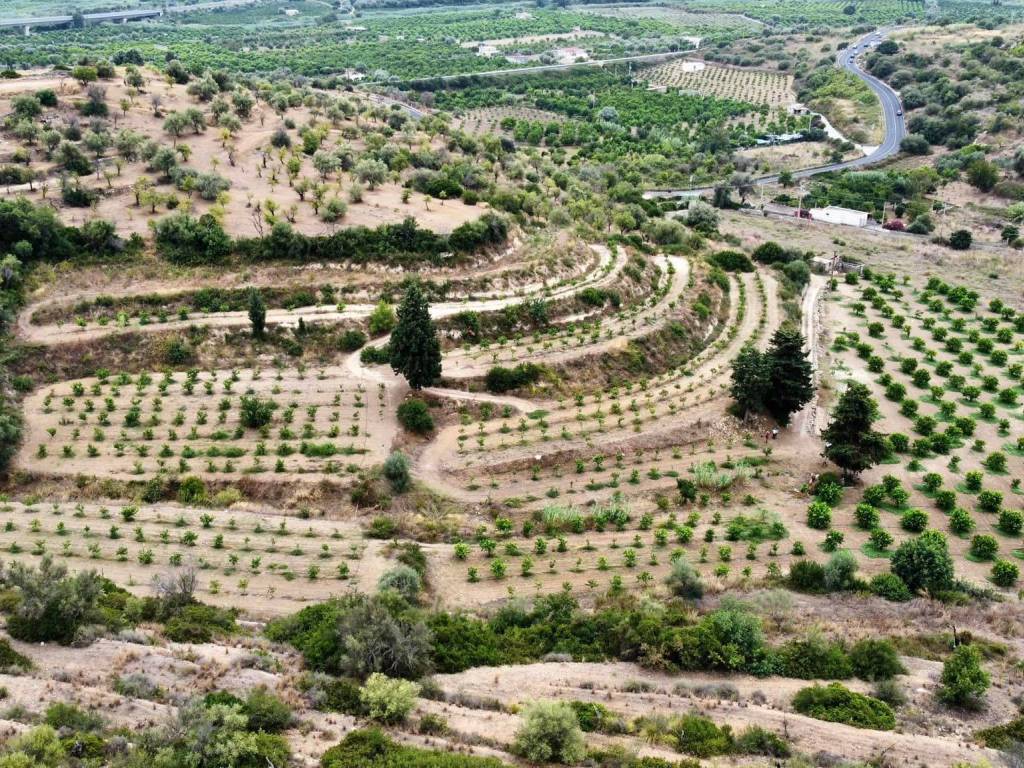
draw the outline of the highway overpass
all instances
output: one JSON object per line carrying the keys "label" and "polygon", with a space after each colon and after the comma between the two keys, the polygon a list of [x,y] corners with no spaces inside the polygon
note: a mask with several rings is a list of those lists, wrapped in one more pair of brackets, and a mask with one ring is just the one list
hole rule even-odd
{"label": "highway overpass", "polygon": [[[82,18],[85,25],[107,22],[116,23],[126,23],[131,20],[135,20],[161,17],[164,12],[162,8],[153,9],[130,9],[82,14]],[[49,27],[70,26],[75,18],[70,14],[20,18],[0,19],[0,28],[20,28],[25,35],[29,35],[34,27]]]}

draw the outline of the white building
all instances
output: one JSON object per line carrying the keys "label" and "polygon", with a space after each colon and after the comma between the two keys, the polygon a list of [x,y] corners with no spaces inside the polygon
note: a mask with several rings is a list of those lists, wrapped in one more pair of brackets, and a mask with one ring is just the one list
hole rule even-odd
{"label": "white building", "polygon": [[869,216],[867,212],[835,206],[829,206],[824,208],[814,208],[810,209],[810,213],[813,220],[850,226],[863,227],[867,225]]}
{"label": "white building", "polygon": [[499,54],[500,50],[496,45],[481,43],[477,48],[477,54],[484,57],[492,57]]}
{"label": "white building", "polygon": [[286,8],[281,11],[285,16],[293,17],[299,15],[299,10],[292,8]]}

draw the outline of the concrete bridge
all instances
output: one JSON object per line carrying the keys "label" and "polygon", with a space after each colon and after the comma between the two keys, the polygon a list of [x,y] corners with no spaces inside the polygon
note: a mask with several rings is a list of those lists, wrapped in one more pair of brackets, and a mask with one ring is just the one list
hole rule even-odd
{"label": "concrete bridge", "polygon": [[[131,20],[161,17],[165,11],[161,8],[155,9],[130,9],[82,14],[82,19],[85,25],[105,22],[120,23],[126,23]],[[50,27],[69,26],[73,24],[75,17],[71,15],[54,15],[47,16],[5,19],[0,19],[0,28],[21,28],[26,36],[31,34],[32,29],[38,27]]]}

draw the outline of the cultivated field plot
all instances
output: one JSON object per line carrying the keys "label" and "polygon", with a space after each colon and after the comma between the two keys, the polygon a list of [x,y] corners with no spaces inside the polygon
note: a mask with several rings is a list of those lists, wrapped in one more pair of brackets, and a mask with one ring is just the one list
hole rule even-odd
{"label": "cultivated field plot", "polygon": [[1015,588],[1022,547],[1021,481],[1024,476],[1024,420],[1021,379],[1024,374],[1024,318],[997,299],[984,306],[974,292],[932,278],[924,289],[886,279],[862,286],[843,285],[829,309],[835,317],[834,377],[867,383],[875,393],[894,454],[889,462],[871,470],[856,507],[849,509],[835,522],[843,526],[849,545],[868,558],[888,558],[893,542],[928,528],[948,531],[958,573],[1005,588]]}
{"label": "cultivated field plot", "polygon": [[[93,287],[76,296],[70,289],[24,310],[20,331],[23,339],[35,343],[53,345],[96,339],[115,334],[185,331],[198,323],[207,328],[238,328],[250,324],[246,306],[247,288],[234,286],[221,289],[166,293],[159,290],[149,293],[137,282],[126,288],[112,289],[97,297]],[[466,270],[420,270],[421,277],[446,282],[447,300],[432,305],[432,317],[440,320],[463,312],[493,311],[534,298],[553,300],[569,297],[589,287],[599,287],[615,279],[625,264],[624,255],[614,256],[607,247],[589,247],[577,241],[539,237],[496,257],[496,263]],[[265,290],[268,325],[295,328],[300,321],[307,324],[364,323],[377,306],[375,278],[363,274],[358,281],[337,286],[326,276],[316,292],[304,287],[283,287],[295,278],[274,273],[267,278],[275,290]],[[300,285],[309,285],[305,276]]]}
{"label": "cultivated field plot", "polygon": [[137,476],[144,478],[168,471],[210,477],[272,473],[288,476],[345,476],[379,463],[386,456],[391,434],[384,417],[391,407],[383,384],[355,380],[340,369],[308,371],[301,368],[271,371],[225,371],[154,374],[114,374],[45,388],[27,401],[26,410],[30,427],[20,459],[21,467],[65,474],[74,473],[120,477]]}
{"label": "cultivated field plot", "polygon": [[[745,342],[763,344],[779,321],[774,282],[755,273],[733,281],[727,319],[707,327],[706,347],[685,365],[636,384],[628,383],[589,396],[533,401],[495,398],[474,427],[471,419],[441,432],[420,460],[424,474],[454,497],[477,501],[498,499],[515,508],[541,508],[563,498],[571,506],[578,496],[592,502],[610,499],[627,490],[671,493],[679,473],[688,469],[682,458],[715,443],[713,434],[718,423],[712,403],[725,397],[731,357]],[[741,437],[726,452],[734,459]],[[572,343],[586,344],[587,334]],[[719,455],[706,458],[726,460],[726,454]],[[672,323],[670,313],[661,323]]]}
{"label": "cultivated field plot", "polygon": [[606,320],[600,318],[591,323],[585,318],[578,318],[542,337],[503,341],[496,345],[465,346],[450,353],[446,359],[449,377],[469,378],[483,375],[494,365],[514,365],[525,359],[538,363],[552,363],[562,359],[578,358],[590,352],[604,341],[616,340],[625,341],[632,337],[649,332],[665,322],[687,283],[689,268],[688,262],[682,259],[669,260],[661,258],[659,268],[659,287],[638,306],[627,309]]}
{"label": "cultivated field plot", "polygon": [[453,119],[453,126],[472,135],[507,133],[506,129],[502,127],[502,122],[509,118],[519,121],[526,121],[546,124],[563,122],[565,118],[555,113],[528,107],[488,107],[469,110]]}
{"label": "cultivated field plot", "polygon": [[737,13],[695,12],[680,5],[646,3],[642,5],[625,5],[575,6],[574,9],[584,13],[630,19],[635,18],[647,18],[672,24],[685,29],[697,29],[715,32],[727,31],[733,33],[755,33],[763,26],[760,22]]}
{"label": "cultivated field plot", "polygon": [[675,59],[643,71],[639,76],[652,84],[727,99],[774,107],[790,104],[796,100],[792,75],[774,72],[707,65],[695,71],[691,71],[696,62],[680,59]]}
{"label": "cultivated field plot", "polygon": [[[739,13],[773,25],[795,26],[818,24],[837,24],[852,26],[860,22],[889,23],[900,19],[920,17],[925,12],[925,3],[921,0],[873,0],[854,5],[840,0],[760,0],[699,0],[691,6],[710,11]],[[847,10],[851,7],[855,9],[852,14]]]}
{"label": "cultivated field plot", "polygon": [[[197,587],[207,602],[228,605],[246,604],[257,613],[281,614],[308,600],[324,599],[346,588],[371,589],[388,564],[381,542],[364,539],[360,528],[350,522],[311,520],[226,508],[189,509],[174,505],[94,504],[49,502],[29,504],[0,502],[0,550],[6,559],[34,563],[49,554],[74,571],[96,569],[123,587],[146,595],[154,576],[193,568],[198,576]],[[233,501],[230,492],[220,499],[223,506]]]}

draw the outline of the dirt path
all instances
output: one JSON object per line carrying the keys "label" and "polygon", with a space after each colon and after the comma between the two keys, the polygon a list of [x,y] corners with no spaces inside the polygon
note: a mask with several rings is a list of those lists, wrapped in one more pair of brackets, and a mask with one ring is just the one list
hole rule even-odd
{"label": "dirt path", "polygon": [[[828,284],[828,279],[821,275],[812,275],[811,280],[803,296],[801,308],[801,331],[806,341],[810,362],[812,366],[816,385],[820,385],[821,381],[822,332],[821,315],[823,308],[820,300]],[[794,428],[800,435],[814,437],[818,435],[823,414],[816,386],[813,398],[793,419]]]}

